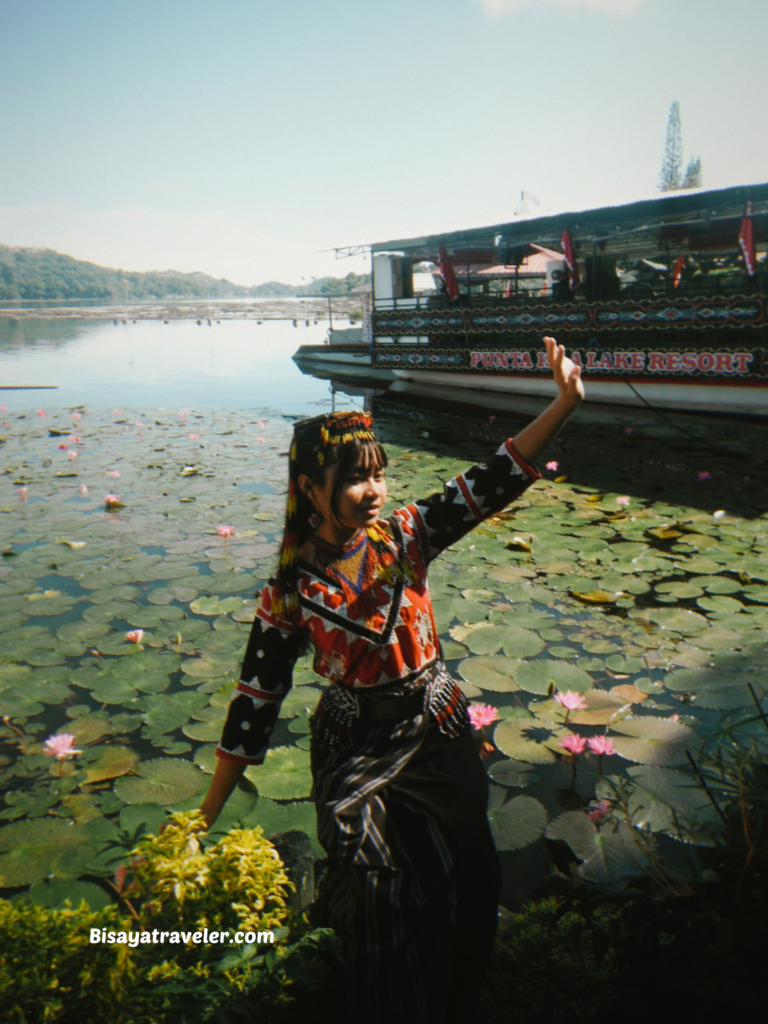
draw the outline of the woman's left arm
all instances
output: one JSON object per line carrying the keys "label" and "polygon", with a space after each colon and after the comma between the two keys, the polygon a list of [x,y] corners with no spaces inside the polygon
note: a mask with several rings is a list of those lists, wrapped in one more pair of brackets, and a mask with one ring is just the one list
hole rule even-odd
{"label": "woman's left arm", "polygon": [[544,337],[544,342],[554,379],[558,387],[558,396],[541,414],[512,439],[515,450],[528,462],[534,462],[556,437],[574,410],[584,398],[584,387],[581,377],[581,369],[566,356],[564,346],[557,344],[553,337]]}

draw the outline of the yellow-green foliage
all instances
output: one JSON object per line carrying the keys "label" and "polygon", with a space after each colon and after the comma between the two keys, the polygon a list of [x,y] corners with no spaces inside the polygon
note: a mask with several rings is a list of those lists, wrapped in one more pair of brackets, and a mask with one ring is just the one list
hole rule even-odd
{"label": "yellow-green foliage", "polygon": [[292,886],[275,849],[264,837],[260,828],[234,830],[205,851],[199,841],[207,829],[200,811],[189,814],[178,813],[171,816],[171,822],[159,836],[148,836],[140,841],[135,851],[134,882],[136,897],[141,903],[139,918],[143,928],[199,929],[220,930],[225,929],[250,931],[273,930],[284,925],[288,915],[286,893]]}
{"label": "yellow-green foliage", "polygon": [[239,946],[150,944],[90,944],[91,929],[123,932],[159,929],[190,932],[202,930],[276,931],[289,917],[284,898],[290,883],[273,846],[256,830],[237,830],[204,851],[199,841],[205,830],[199,811],[191,814],[175,814],[161,836],[144,838],[137,846],[134,879],[125,879],[122,902],[94,912],[83,901],[78,908],[45,908],[26,901],[0,901],[0,1021],[5,1024],[175,1024],[209,1020],[228,1008],[255,1014],[286,1000],[293,953],[329,939],[325,932],[310,933],[293,946],[280,939],[267,951]]}

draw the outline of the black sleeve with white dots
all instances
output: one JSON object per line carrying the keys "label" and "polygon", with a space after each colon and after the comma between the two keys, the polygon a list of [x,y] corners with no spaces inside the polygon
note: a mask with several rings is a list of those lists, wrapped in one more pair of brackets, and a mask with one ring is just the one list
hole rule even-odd
{"label": "black sleeve with white dots", "polygon": [[245,654],[239,683],[230,704],[221,739],[216,752],[219,757],[240,763],[257,765],[263,763],[269,740],[283,699],[291,688],[293,667],[300,652],[300,634],[284,632],[273,626],[266,625],[258,617],[254,620]]}

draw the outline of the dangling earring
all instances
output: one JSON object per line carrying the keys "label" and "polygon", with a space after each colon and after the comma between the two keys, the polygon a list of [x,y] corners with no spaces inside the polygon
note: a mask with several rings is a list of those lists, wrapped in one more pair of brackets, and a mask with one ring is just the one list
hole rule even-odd
{"label": "dangling earring", "polygon": [[316,508],[315,508],[309,517],[309,520],[308,520],[311,530],[317,531],[321,525],[323,520]]}

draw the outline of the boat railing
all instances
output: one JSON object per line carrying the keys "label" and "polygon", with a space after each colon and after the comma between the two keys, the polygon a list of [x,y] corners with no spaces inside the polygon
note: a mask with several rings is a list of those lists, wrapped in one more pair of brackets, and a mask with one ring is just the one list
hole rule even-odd
{"label": "boat railing", "polygon": [[453,301],[446,293],[414,296],[406,298],[374,299],[374,312],[430,310],[460,307],[553,305],[607,302],[620,304],[665,299],[671,301],[690,301],[763,295],[768,291],[766,278],[750,279],[744,273],[710,280],[703,278],[680,281],[676,287],[671,280],[649,281],[635,280],[611,287],[581,285],[572,292],[567,283],[559,282],[552,285],[542,281],[532,288],[532,282],[519,282],[518,287],[489,287],[488,281],[481,284],[460,284],[458,297]]}

